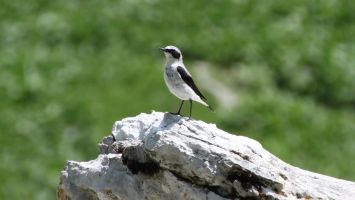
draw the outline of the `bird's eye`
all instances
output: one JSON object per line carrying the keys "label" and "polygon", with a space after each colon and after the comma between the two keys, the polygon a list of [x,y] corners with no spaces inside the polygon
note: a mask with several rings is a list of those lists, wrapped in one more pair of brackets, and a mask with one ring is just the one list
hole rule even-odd
{"label": "bird's eye", "polygon": [[180,57],[180,53],[174,49],[169,49],[165,50],[170,54],[173,56],[172,57],[176,58],[177,59],[181,58]]}

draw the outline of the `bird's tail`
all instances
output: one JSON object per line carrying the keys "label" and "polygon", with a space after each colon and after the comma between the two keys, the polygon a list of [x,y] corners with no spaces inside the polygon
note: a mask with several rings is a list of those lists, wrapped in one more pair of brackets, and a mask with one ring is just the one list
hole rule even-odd
{"label": "bird's tail", "polygon": [[211,112],[215,112],[215,110],[209,105],[204,101],[201,99],[199,99],[198,102],[199,102],[208,108]]}
{"label": "bird's tail", "polygon": [[215,110],[209,105],[207,105],[207,106],[211,112],[215,113]]}

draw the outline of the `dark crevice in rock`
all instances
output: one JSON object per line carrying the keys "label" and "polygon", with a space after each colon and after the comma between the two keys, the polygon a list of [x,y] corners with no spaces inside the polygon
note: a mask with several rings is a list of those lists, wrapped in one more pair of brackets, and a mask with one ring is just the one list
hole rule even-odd
{"label": "dark crevice in rock", "polygon": [[251,176],[253,175],[249,173],[248,172],[241,168],[235,168],[231,170],[227,176],[227,179],[233,183],[236,179],[237,180],[242,183],[243,188],[246,189],[250,189],[252,185],[257,186],[264,186],[266,185],[262,182],[258,182],[260,181],[256,178]]}
{"label": "dark crevice in rock", "polygon": [[238,155],[240,157],[244,159],[245,160],[250,161],[250,157],[246,155],[244,155],[241,153],[234,150],[229,151],[231,152]]}
{"label": "dark crevice in rock", "polygon": [[273,181],[256,175],[250,171],[248,171],[239,166],[235,165],[234,165],[230,171],[227,176],[227,179],[233,183],[236,180],[241,183],[242,186],[245,191],[248,191],[252,189],[252,187],[256,188],[259,192],[262,192],[262,188],[270,187],[274,192],[279,193],[281,192],[282,186],[282,185],[278,183]]}
{"label": "dark crevice in rock", "polygon": [[[233,199],[237,198],[238,196],[234,188],[230,187],[229,190],[222,186],[214,185],[203,184],[201,183],[201,179],[197,176],[189,177],[185,177],[180,174],[173,171],[167,170],[170,172],[179,180],[183,182],[189,183],[193,185],[197,186],[201,188],[205,188],[209,191],[211,191],[220,196],[224,198]],[[198,179],[197,181],[195,180]]]}
{"label": "dark crevice in rock", "polygon": [[233,199],[239,198],[239,196],[234,188],[231,188],[231,191],[227,191],[226,188],[225,188],[221,186],[214,186],[206,185],[205,187],[224,198]]}
{"label": "dark crevice in rock", "polygon": [[153,162],[144,163],[138,162],[134,160],[127,159],[126,157],[122,157],[122,161],[124,165],[126,165],[128,169],[133,173],[131,174],[136,174],[139,172],[141,172],[147,174],[152,174],[150,175],[157,173],[160,169],[159,165],[157,163]]}
{"label": "dark crevice in rock", "polygon": [[127,168],[134,174],[138,174],[136,173],[141,172],[147,174],[154,174],[158,172],[161,168],[157,162],[148,157],[146,153],[141,146],[132,146],[124,149],[122,153],[122,163],[127,166]]}

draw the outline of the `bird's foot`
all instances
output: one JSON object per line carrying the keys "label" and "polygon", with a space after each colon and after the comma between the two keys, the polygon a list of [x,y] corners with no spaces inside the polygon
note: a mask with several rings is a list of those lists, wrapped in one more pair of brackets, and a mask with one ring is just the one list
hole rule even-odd
{"label": "bird's foot", "polygon": [[180,116],[182,115],[178,112],[169,112],[169,114],[176,115],[180,115]]}

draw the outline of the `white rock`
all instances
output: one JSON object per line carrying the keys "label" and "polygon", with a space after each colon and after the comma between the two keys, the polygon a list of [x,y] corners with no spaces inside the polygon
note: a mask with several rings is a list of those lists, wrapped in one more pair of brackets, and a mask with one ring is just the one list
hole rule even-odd
{"label": "white rock", "polygon": [[242,199],[247,198],[264,199],[352,199],[355,195],[355,183],[310,172],[288,165],[262,148],[259,142],[242,136],[236,136],[220,130],[214,125],[165,113],[153,112],[149,114],[142,114],[116,122],[113,128],[112,136],[105,137],[100,145],[101,154],[94,160],[87,162],[81,162],[69,161],[61,174],[60,183],[57,193],[57,199],[160,199]]}

